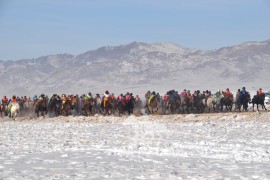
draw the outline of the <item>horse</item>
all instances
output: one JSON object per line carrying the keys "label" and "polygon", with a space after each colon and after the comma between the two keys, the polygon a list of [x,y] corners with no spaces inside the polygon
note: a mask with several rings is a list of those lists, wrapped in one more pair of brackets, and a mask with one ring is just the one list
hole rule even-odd
{"label": "horse", "polygon": [[41,117],[42,115],[44,118],[46,113],[47,115],[47,103],[46,98],[42,98],[44,99],[39,99],[34,102],[35,110],[35,112],[37,115],[38,118],[40,116],[39,114],[41,111]]}
{"label": "horse", "polygon": [[61,113],[60,114],[61,110],[62,102],[61,100],[54,97],[52,97],[49,102],[48,107],[49,113],[50,111],[50,116],[53,115],[54,112],[54,116],[58,117]]}
{"label": "horse", "polygon": [[183,94],[185,95],[181,95],[180,98],[181,103],[179,104],[181,104],[182,112],[185,113],[185,112],[189,113],[189,104],[190,104],[189,100],[190,100],[187,95],[188,94]]}
{"label": "horse", "polygon": [[[158,109],[158,104],[160,101],[158,97],[159,96],[154,96],[152,100],[151,101],[147,100],[146,105],[146,107],[148,111],[149,112],[153,114],[155,113],[153,112],[157,112],[159,108]],[[149,106],[151,108],[151,112],[149,108]],[[153,110],[156,109],[156,111]]]}
{"label": "horse", "polygon": [[211,96],[207,98],[206,102],[206,106],[208,109],[209,114],[211,111],[211,107],[215,113],[217,108],[217,107],[220,103],[220,99],[218,98],[213,97],[215,96]]}
{"label": "horse", "polygon": [[69,116],[71,113],[71,101],[70,100],[66,100],[66,102],[64,103],[62,103],[62,109],[61,114],[65,116]]}
{"label": "horse", "polygon": [[8,115],[8,108],[7,103],[5,103],[1,105],[0,108],[1,118],[2,116],[3,112],[5,117],[6,116]]}
{"label": "horse", "polygon": [[23,109],[25,114],[28,114],[32,112],[33,110],[33,102],[31,101],[25,101],[27,102],[23,103]]}
{"label": "horse", "polygon": [[133,114],[134,105],[135,101],[134,97],[132,97],[127,101],[126,102],[125,109],[128,113],[129,116],[132,112]]}
{"label": "horse", "polygon": [[93,104],[93,112],[96,114],[102,113],[101,100],[100,98],[95,98]]}
{"label": "horse", "polygon": [[202,95],[196,95],[198,96],[193,95],[193,99],[191,100],[193,100],[192,105],[193,103],[193,109],[194,107],[193,111],[195,112],[195,109],[197,113],[203,113],[205,108],[205,99],[203,98],[206,98]]}
{"label": "horse", "polygon": [[125,114],[126,104],[126,100],[123,98],[122,100],[118,102],[117,107],[118,112],[119,116],[120,117],[122,117],[120,116]]}
{"label": "horse", "polygon": [[246,111],[248,111],[248,103],[249,103],[251,99],[250,97],[250,93],[249,92],[245,92],[247,93],[241,96],[239,96],[238,100],[237,98],[238,103],[237,101],[238,107],[236,108],[240,111],[238,112],[241,112],[241,109],[243,105],[243,110]]}
{"label": "horse", "polygon": [[19,103],[15,102],[11,103],[9,105],[9,117],[14,118],[16,117],[20,109],[20,107]]}
{"label": "horse", "polygon": [[259,112],[259,105],[260,105],[263,107],[261,108],[267,110],[264,103],[265,99],[265,94],[260,94],[262,95],[256,95],[253,97],[251,102],[249,102],[253,104],[253,112],[254,110],[255,103],[257,105],[257,109]]}
{"label": "horse", "polygon": [[222,92],[223,96],[220,100],[221,106],[221,111],[223,111],[223,107],[224,105],[227,111],[232,111],[233,101],[234,101],[232,93],[231,95],[228,95],[223,92],[223,94]]}
{"label": "horse", "polygon": [[93,104],[92,100],[88,100],[90,101],[84,103],[83,106],[82,110],[84,111],[85,116],[89,116],[93,114],[92,108],[93,110]]}

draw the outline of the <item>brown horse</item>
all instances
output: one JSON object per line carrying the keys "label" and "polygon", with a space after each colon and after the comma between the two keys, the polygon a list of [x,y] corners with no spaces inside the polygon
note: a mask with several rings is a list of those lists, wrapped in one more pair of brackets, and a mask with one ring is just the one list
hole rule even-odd
{"label": "brown horse", "polygon": [[68,100],[63,104],[62,105],[62,115],[67,116],[69,116],[71,113],[71,102],[72,101]]}
{"label": "brown horse", "polygon": [[224,105],[227,111],[232,111],[232,107],[233,105],[234,99],[232,94],[228,95],[224,92],[222,92],[223,96],[220,100],[221,106],[221,111],[223,111],[223,107]]}
{"label": "brown horse", "polygon": [[8,114],[8,108],[7,104],[2,104],[0,107],[1,118],[4,112],[4,116],[7,116]]}
{"label": "brown horse", "polygon": [[[158,109],[158,105],[160,101],[158,97],[156,96],[154,96],[152,100],[149,102],[149,101],[147,98],[146,107],[148,111],[149,112],[153,114],[155,113],[153,112],[157,112],[159,108]],[[153,110],[156,109],[156,111]],[[150,106],[150,110],[149,108]]]}
{"label": "brown horse", "polygon": [[125,112],[126,103],[126,100],[124,98],[117,104],[117,108],[119,115],[120,118],[122,114],[123,116]]}
{"label": "brown horse", "polygon": [[41,116],[45,117],[45,114],[47,114],[47,103],[46,98],[42,98],[44,99],[39,99],[34,102],[35,110],[36,115],[37,113],[37,117],[39,117],[39,113],[41,112]]}
{"label": "brown horse", "polygon": [[86,101],[83,105],[83,108],[82,108],[84,112],[84,115],[87,116],[93,115],[93,100],[91,99],[89,99],[87,103]]}

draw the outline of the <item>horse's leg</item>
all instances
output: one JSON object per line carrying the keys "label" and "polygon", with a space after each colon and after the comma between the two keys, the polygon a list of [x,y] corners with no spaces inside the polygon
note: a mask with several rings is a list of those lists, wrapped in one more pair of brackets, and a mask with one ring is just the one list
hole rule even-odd
{"label": "horse's leg", "polygon": [[259,112],[259,104],[257,102],[257,109]]}

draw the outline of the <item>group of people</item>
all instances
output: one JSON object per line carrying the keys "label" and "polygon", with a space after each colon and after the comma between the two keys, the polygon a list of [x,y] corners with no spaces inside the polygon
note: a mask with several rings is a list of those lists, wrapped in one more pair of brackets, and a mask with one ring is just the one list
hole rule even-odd
{"label": "group of people", "polygon": [[10,98],[6,97],[8,96],[3,96],[2,101],[0,108],[1,111],[2,107],[6,105],[9,107],[12,106],[13,103],[17,103],[21,105],[21,108],[23,108],[23,105],[26,104],[33,106],[33,111],[35,111],[35,107],[39,102],[43,101],[45,102],[47,107],[49,107],[52,101],[57,101],[62,103],[61,107],[63,110],[68,101],[68,103],[74,102],[77,104],[73,105],[78,107],[77,112],[82,110],[79,108],[83,108],[85,104],[91,104],[91,105],[95,103],[103,111],[106,103],[110,100],[110,101],[114,103],[112,104],[117,106],[119,102],[125,101],[126,102],[133,101],[131,102],[137,103],[141,102],[141,98],[137,95],[134,97],[133,93],[129,93],[129,92],[115,96],[114,93],[109,93],[108,89],[102,94],[98,93],[94,95],[90,92],[87,94],[82,94],[80,97],[78,94],[74,95],[68,95],[64,94],[64,93],[60,95],[56,94],[53,94],[50,98],[42,93],[40,96],[35,95],[32,99],[29,97],[24,96],[20,98],[21,97],[15,96],[15,95]]}
{"label": "group of people", "polygon": [[[135,103],[142,102],[139,96],[137,94],[134,98],[133,93],[128,92],[124,94],[121,94],[116,97],[114,93],[110,93],[107,89],[103,94],[97,94],[93,95],[90,91],[88,94],[84,94],[80,96],[78,95],[69,95],[63,94],[61,95],[53,94],[51,98],[42,94],[38,97],[36,94],[32,99],[26,96],[19,97],[14,95],[10,98],[3,96],[1,106],[7,105],[10,109],[11,104],[16,102],[22,105],[25,104],[30,104],[34,106],[37,101],[44,100],[47,102],[47,106],[53,100],[61,101],[62,105],[62,109],[65,106],[66,102],[77,102],[82,108],[84,104],[93,103],[97,103],[103,111],[106,104],[109,100],[116,106],[123,101],[128,102],[130,101]],[[145,95],[146,101],[146,105],[151,103],[154,98],[156,97],[163,102],[162,105],[169,107],[170,103],[184,97],[191,99],[203,97],[206,102],[209,97],[213,97],[219,99],[222,97],[228,98],[233,97],[233,95],[228,87],[225,91],[218,90],[214,93],[208,90],[202,91],[196,89],[193,93],[189,90],[184,89],[180,94],[178,91],[172,90],[166,92],[164,96],[162,96],[154,91],[152,92],[148,91]],[[240,102],[244,96],[248,93],[245,87],[243,87],[242,90],[240,88],[236,93],[236,97]],[[261,88],[257,92],[256,96],[260,96],[264,94]]]}
{"label": "group of people", "polygon": [[[171,90],[166,92],[164,96],[160,96],[159,93],[153,92],[148,91],[145,95],[148,104],[152,104],[151,103],[156,96],[159,102],[160,102],[160,106],[164,109],[170,109],[172,102],[176,106],[175,109],[185,106],[187,111],[189,108],[193,109],[200,109],[194,112],[202,111],[203,112],[206,107],[210,105],[219,105],[222,112],[224,106],[231,111],[233,104],[236,104],[235,109],[241,109],[241,104],[246,110],[248,103],[252,103],[252,99],[250,98],[250,94],[243,86],[242,89],[238,89],[235,95],[235,97],[228,87],[224,92],[219,89],[213,93],[211,91],[207,90],[201,92],[200,90],[195,90],[193,93],[189,90],[184,89],[181,93],[175,90]],[[256,95],[253,97],[256,101],[258,98],[260,102],[264,101],[265,95],[261,88],[257,90]],[[206,101],[211,100],[208,102]]]}

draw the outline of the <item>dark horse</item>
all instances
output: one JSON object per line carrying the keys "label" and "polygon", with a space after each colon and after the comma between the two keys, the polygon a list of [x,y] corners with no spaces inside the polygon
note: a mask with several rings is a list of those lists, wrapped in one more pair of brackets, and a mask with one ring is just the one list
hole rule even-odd
{"label": "dark horse", "polygon": [[204,104],[205,100],[205,97],[203,95],[199,95],[195,96],[193,94],[193,100],[192,98],[193,102],[192,103],[193,107],[193,111],[196,113],[203,113],[205,109],[205,102]]}
{"label": "dark horse", "polygon": [[41,112],[41,116],[45,117],[45,114],[47,114],[47,103],[46,98],[42,98],[44,99],[40,99],[36,100],[34,104],[35,104],[35,112],[37,115],[37,117],[39,117],[39,113]]}
{"label": "dark horse", "polygon": [[240,113],[241,111],[241,109],[243,105],[243,110],[246,111],[248,111],[248,103],[249,103],[251,99],[250,97],[250,93],[249,92],[245,92],[247,93],[243,95],[238,98],[237,99],[237,104],[236,102],[237,108],[239,111]]}
{"label": "dark horse", "polygon": [[125,110],[126,104],[127,104],[125,99],[123,98],[122,100],[118,102],[117,107],[118,112],[119,116],[120,118],[120,116],[125,114]]}
{"label": "dark horse", "polygon": [[255,103],[257,105],[257,109],[259,112],[259,105],[260,105],[263,107],[261,108],[267,110],[264,103],[265,99],[265,94],[260,94],[262,95],[255,95],[252,99],[251,103],[253,104],[253,112],[254,110]]}
{"label": "dark horse", "polygon": [[48,109],[50,113],[50,116],[53,112],[55,116],[58,117],[61,113],[61,107],[62,103],[61,99],[58,99],[54,97],[52,97],[49,102],[48,107]]}
{"label": "dark horse", "polygon": [[129,116],[132,112],[133,114],[133,112],[135,101],[134,97],[130,96],[132,97],[126,102],[125,110],[129,113],[128,114]]}

